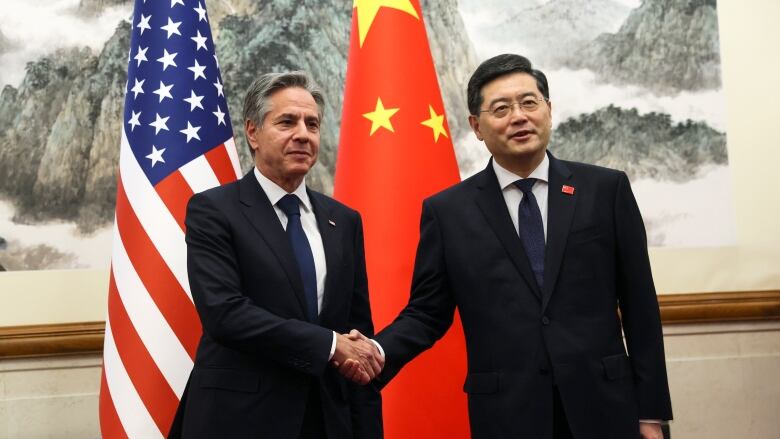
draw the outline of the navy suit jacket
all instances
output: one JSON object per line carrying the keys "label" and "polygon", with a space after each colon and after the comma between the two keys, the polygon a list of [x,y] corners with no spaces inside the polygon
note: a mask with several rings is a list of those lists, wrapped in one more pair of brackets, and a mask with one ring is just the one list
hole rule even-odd
{"label": "navy suit jacket", "polygon": [[303,286],[292,249],[277,215],[252,172],[240,180],[193,196],[188,205],[186,220],[188,268],[192,296],[203,326],[203,334],[198,347],[193,369],[170,436],[188,438],[298,438],[310,388],[315,385],[319,389],[327,434],[331,438],[376,438],[382,436],[381,398],[374,386],[358,387],[343,378],[327,364],[334,332],[345,333],[354,327],[367,334],[373,334],[365,265],[362,223],[358,213],[322,194],[308,189],[322,239],[326,258],[327,274],[322,307],[318,321],[307,321]]}
{"label": "navy suit jacket", "polygon": [[[400,371],[401,367],[440,338],[450,326],[456,306],[459,312],[467,345],[468,374],[463,385],[468,397],[471,432],[473,438],[552,438],[553,386],[558,387],[574,438],[637,438],[639,419],[672,419],[659,311],[649,263],[644,226],[626,175],[619,171],[556,159],[550,154],[548,222],[543,289],[539,289],[510,216],[491,164],[478,174],[424,201],[410,302],[395,321],[375,337],[386,353],[386,367],[378,379],[384,384]],[[574,188],[573,195],[563,192],[563,184]],[[621,331],[625,331],[627,352]]]}

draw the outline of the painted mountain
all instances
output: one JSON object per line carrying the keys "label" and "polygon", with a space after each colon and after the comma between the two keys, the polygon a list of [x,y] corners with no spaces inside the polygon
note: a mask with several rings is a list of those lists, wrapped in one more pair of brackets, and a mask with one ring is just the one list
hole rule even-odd
{"label": "painted mountain", "polygon": [[606,33],[599,36],[581,52],[570,57],[568,65],[574,68],[586,68],[594,71],[612,83],[641,85],[659,94],[673,94],[683,91],[695,91],[721,88],[720,50],[718,32],[716,0],[654,0],[644,2],[630,14],[617,33],[612,34]]}
{"label": "painted mountain", "polygon": [[[9,214],[0,223],[29,237],[52,223],[72,222],[78,229],[63,232],[88,238],[97,233],[105,233],[113,218],[119,138],[125,87],[130,23],[118,20],[113,34],[98,51],[83,47],[62,47],[27,63],[21,84],[5,84],[0,95],[0,214]],[[325,192],[332,190],[351,18],[351,4],[340,0],[301,0],[296,2],[233,0],[207,2],[230,111],[234,119],[240,114],[243,92],[259,72],[301,69],[310,71],[324,89],[327,98],[319,163],[307,180],[310,185]],[[476,64],[476,57],[466,34],[455,0],[421,1],[430,42],[453,135],[457,137],[468,131],[466,107],[462,102],[463,85]],[[86,266],[67,251],[57,251],[53,245],[27,243],[10,233],[6,250],[0,249],[0,263],[14,269]],[[63,14],[79,17],[101,17],[108,8],[124,7],[129,18],[131,2],[90,0],[63,10]],[[240,126],[234,126],[234,134],[244,170],[252,166]],[[33,258],[18,248],[43,248],[50,255]],[[0,37],[0,50],[15,43],[5,37]]]}
{"label": "painted mountain", "polygon": [[469,9],[470,13],[482,18],[472,29],[472,37],[483,44],[477,45],[478,54],[486,57],[497,54],[505,43],[511,41],[515,48],[510,51],[529,57],[538,65],[547,68],[558,66],[601,34],[618,30],[630,12],[631,8],[615,0],[551,0],[547,2],[529,1],[512,2],[494,17],[486,16],[481,1],[466,0],[462,8]]}
{"label": "painted mountain", "polygon": [[701,122],[687,121],[683,123],[673,123],[668,115],[659,113],[639,114],[636,109],[626,110],[612,105],[595,112],[568,119],[555,129],[555,141],[551,147],[562,157],[623,170],[634,180],[645,178],[683,182],[695,178],[699,170],[709,165],[727,165],[726,136]]}
{"label": "painted mountain", "polygon": [[[646,0],[628,16],[625,22],[615,34],[603,33],[581,48],[578,56],[571,56],[565,64],[567,68],[586,69],[595,73],[597,82],[607,82],[612,86],[630,86],[656,96],[671,96],[672,101],[682,93],[692,94],[721,89],[719,45],[715,1]],[[617,102],[568,120],[557,126],[554,143],[561,156],[626,170],[633,179],[645,177],[681,181],[696,179],[702,167],[727,164],[726,135],[708,125],[713,121],[684,119],[675,121],[663,111],[653,111],[643,115]]]}
{"label": "painted mountain", "polygon": [[[725,103],[722,90],[716,1],[712,0],[559,0],[539,1],[463,0],[461,6],[465,24],[480,60],[499,53],[519,53],[527,56],[546,73],[550,82],[554,128],[550,149],[557,157],[621,169],[628,173],[644,216],[650,242],[653,246],[712,246],[733,244],[735,237],[726,136]],[[460,141],[471,144],[471,155],[461,168],[467,176],[483,167],[488,155],[479,142],[468,136]]]}

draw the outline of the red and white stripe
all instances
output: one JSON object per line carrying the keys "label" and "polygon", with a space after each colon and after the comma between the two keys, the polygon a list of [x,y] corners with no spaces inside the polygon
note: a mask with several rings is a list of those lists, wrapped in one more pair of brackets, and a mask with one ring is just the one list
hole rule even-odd
{"label": "red and white stripe", "polygon": [[130,148],[126,135],[122,132],[116,210],[104,352],[104,368],[101,380],[100,405],[100,422],[104,438],[164,438],[167,434],[191,370],[201,330],[200,322],[192,300],[187,274],[184,223],[187,202],[193,194],[234,180],[240,176],[240,166],[233,138],[195,159],[153,186],[146,177]]}

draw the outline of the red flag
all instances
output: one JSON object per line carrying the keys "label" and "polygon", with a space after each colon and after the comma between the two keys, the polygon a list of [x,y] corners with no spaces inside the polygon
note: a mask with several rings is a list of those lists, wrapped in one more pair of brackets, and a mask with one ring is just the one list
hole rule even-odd
{"label": "red flag", "polygon": [[206,11],[201,0],[188,0],[184,2],[136,2],[131,35],[127,90],[121,138],[116,210],[99,406],[102,438],[163,438],[167,436],[190,372],[201,332],[201,325],[191,297],[187,274],[184,222],[186,204],[192,194],[235,180],[241,174]]}
{"label": "red flag", "polygon": [[[459,181],[459,174],[436,75],[429,47],[420,6],[417,0],[355,0],[335,184],[335,197],[361,212],[364,221],[367,263],[373,315],[376,327],[383,328],[391,322],[408,301],[423,199]],[[462,387],[466,369],[464,341],[460,322],[457,318],[451,330],[436,346],[409,364],[383,391],[385,432],[388,438],[424,437],[429,438],[468,438],[467,402]]]}

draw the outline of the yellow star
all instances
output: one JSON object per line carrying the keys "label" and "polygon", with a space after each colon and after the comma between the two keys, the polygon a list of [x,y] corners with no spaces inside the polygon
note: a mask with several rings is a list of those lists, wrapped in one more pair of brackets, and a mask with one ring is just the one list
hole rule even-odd
{"label": "yellow star", "polygon": [[390,119],[400,108],[384,108],[381,98],[378,98],[375,111],[363,114],[364,117],[372,121],[370,135],[372,135],[381,127],[393,132],[395,132]]}
{"label": "yellow star", "polygon": [[369,31],[378,12],[381,7],[386,7],[396,9],[407,13],[419,20],[418,14],[410,0],[353,0],[353,8],[357,8],[357,14],[360,48],[362,46],[368,32]]}
{"label": "yellow star", "polygon": [[432,129],[435,141],[436,143],[440,135],[448,136],[444,127],[444,115],[437,115],[432,106],[429,104],[429,110],[430,118],[420,123]]}

